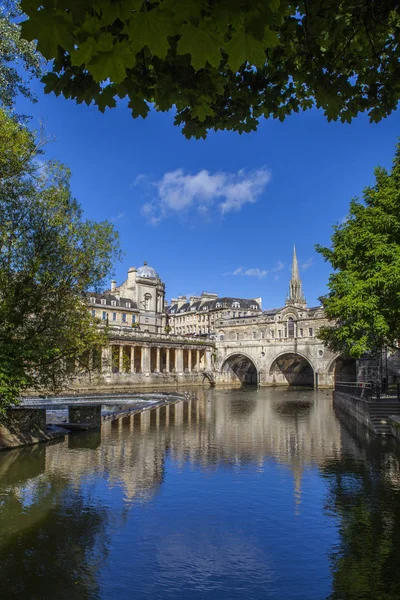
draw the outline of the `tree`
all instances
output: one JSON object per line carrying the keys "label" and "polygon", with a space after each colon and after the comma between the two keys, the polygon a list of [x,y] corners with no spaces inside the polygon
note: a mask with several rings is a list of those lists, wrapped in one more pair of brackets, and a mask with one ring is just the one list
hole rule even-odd
{"label": "tree", "polygon": [[308,0],[162,0],[22,0],[22,7],[28,18],[21,27],[26,40],[38,40],[38,48],[46,58],[53,61],[52,69],[44,78],[45,90],[89,104],[93,101],[101,111],[116,105],[116,97],[128,98],[133,117],[146,116],[152,106],[161,111],[176,109],[175,124],[182,125],[186,137],[205,137],[209,129],[235,130],[241,133],[256,130],[261,116],[283,119],[290,114],[316,106],[322,109],[327,118],[350,122],[359,112],[367,111],[371,121],[378,121],[395,110],[400,96],[399,77],[399,54],[400,10],[397,0],[353,0],[314,2]]}
{"label": "tree", "polygon": [[17,95],[20,94],[34,101],[35,97],[24,78],[23,74],[28,75],[28,81],[34,77],[40,77],[43,72],[43,59],[37,51],[35,42],[21,38],[21,27],[18,21],[22,15],[18,3],[6,0],[0,7],[0,105],[8,109],[13,108]]}
{"label": "tree", "polygon": [[0,109],[0,410],[16,400],[19,394],[27,388],[58,390],[67,382],[69,363],[105,343],[104,335],[100,332],[85,303],[85,292],[102,284],[119,252],[117,234],[108,222],[99,223],[82,220],[82,210],[71,194],[69,183],[70,173],[62,164],[49,161],[40,164],[38,157],[40,146],[28,130]]}
{"label": "tree", "polygon": [[320,331],[320,336],[333,350],[342,351],[355,358],[368,351],[378,350],[385,345],[395,349],[399,349],[400,331],[400,143],[394,158],[393,167],[390,172],[380,167],[375,169],[375,185],[364,190],[362,200],[356,198],[351,201],[349,215],[343,224],[335,226],[331,248],[317,246],[317,250],[332,266],[334,270],[329,279],[329,294],[321,299],[327,315],[335,324]]}

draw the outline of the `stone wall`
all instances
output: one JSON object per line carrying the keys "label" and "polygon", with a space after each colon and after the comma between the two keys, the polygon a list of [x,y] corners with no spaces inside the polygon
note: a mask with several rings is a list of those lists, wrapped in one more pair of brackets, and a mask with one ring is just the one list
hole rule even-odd
{"label": "stone wall", "polygon": [[375,431],[368,409],[368,405],[367,401],[360,398],[350,397],[337,392],[333,392],[334,406],[337,407],[342,411],[348,414],[358,422],[373,432]]}
{"label": "stone wall", "polygon": [[399,443],[400,441],[400,417],[398,416],[390,416],[388,420],[390,428],[390,430],[392,434]]}
{"label": "stone wall", "polygon": [[18,409],[7,409],[5,418],[0,424],[0,450],[22,446],[37,443],[65,435],[61,430],[53,431],[46,426],[46,409],[31,408],[27,409],[23,408]]}
{"label": "stone wall", "polygon": [[106,391],[110,389],[130,389],[139,387],[152,389],[157,388],[164,388],[180,386],[193,386],[210,385],[202,372],[192,372],[190,373],[112,373],[98,374],[91,377],[76,377],[71,384],[71,389],[76,390],[80,389]]}

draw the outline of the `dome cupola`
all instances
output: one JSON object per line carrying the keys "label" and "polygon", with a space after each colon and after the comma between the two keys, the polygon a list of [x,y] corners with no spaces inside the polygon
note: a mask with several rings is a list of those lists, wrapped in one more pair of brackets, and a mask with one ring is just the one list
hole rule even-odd
{"label": "dome cupola", "polygon": [[148,265],[146,261],[145,260],[143,266],[139,267],[137,270],[137,276],[140,277],[150,279],[160,279],[158,274],[155,269]]}

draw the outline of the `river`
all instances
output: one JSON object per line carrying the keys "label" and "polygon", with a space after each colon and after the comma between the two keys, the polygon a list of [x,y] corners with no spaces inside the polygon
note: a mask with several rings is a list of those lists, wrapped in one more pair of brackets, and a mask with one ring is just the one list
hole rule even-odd
{"label": "river", "polygon": [[373,439],[334,413],[331,391],[243,388],[199,390],[197,399],[104,424],[101,433],[73,434],[64,442],[45,444],[0,453],[0,598],[20,600],[242,599],[317,600],[398,600],[400,596],[400,448],[394,440]]}

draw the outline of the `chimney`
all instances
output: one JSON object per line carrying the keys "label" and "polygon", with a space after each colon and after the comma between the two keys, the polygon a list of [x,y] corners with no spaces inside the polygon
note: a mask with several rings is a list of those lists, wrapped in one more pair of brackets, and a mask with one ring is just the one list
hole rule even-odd
{"label": "chimney", "polygon": [[111,292],[115,292],[116,288],[116,282],[115,280],[111,280]]}

